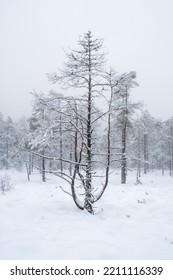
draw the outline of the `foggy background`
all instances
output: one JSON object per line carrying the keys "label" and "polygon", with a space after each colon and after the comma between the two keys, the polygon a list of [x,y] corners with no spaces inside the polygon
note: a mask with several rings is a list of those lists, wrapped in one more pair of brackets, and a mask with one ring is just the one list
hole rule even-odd
{"label": "foggy background", "polygon": [[30,92],[34,90],[38,92],[46,92],[49,90],[54,89],[61,93],[61,91],[58,85],[51,85],[47,78],[46,73],[51,73],[62,67],[65,60],[63,49],[75,48],[80,35],[91,29],[94,36],[103,38],[105,50],[108,54],[108,64],[120,73],[133,70],[137,72],[137,80],[139,87],[132,92],[132,96],[137,100],[143,100],[151,114],[155,117],[166,119],[173,115],[172,109],[173,93],[172,95],[173,57],[173,0],[167,0],[50,0],[0,0],[0,36],[1,40],[0,47],[0,110],[5,116],[9,115],[15,120],[24,115],[29,116],[31,108],[30,102],[31,98]]}

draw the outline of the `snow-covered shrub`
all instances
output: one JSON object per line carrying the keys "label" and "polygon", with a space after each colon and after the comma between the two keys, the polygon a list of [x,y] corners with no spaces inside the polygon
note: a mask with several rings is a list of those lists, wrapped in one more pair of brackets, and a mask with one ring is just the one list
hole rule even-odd
{"label": "snow-covered shrub", "polygon": [[11,182],[11,178],[7,175],[6,174],[2,176],[0,176],[0,191],[2,191],[2,195],[3,194],[8,191],[10,191],[10,190],[12,186]]}

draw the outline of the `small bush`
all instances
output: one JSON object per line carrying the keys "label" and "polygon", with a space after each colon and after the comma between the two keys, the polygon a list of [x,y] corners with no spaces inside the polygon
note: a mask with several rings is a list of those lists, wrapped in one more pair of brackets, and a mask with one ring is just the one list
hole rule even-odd
{"label": "small bush", "polygon": [[6,193],[4,192],[10,191],[10,190],[12,186],[11,182],[11,178],[7,175],[2,175],[4,176],[0,176],[0,192],[1,190],[3,195]]}

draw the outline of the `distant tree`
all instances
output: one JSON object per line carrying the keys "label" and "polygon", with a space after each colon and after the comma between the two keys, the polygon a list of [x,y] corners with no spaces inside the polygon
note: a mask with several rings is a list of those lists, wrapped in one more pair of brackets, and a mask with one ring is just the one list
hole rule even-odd
{"label": "distant tree", "polygon": [[43,94],[37,95],[39,94],[33,93],[34,99],[32,106],[33,107],[32,114],[32,115],[29,121],[30,129],[29,127],[28,141],[27,146],[30,150],[31,152],[34,151],[39,153],[40,154],[40,158],[38,162],[41,165],[36,167],[40,169],[42,177],[42,181],[45,182],[46,180],[46,163],[45,152],[48,147],[50,138],[51,137],[50,122],[50,118],[45,105],[43,101],[42,100]]}
{"label": "distant tree", "polygon": [[2,169],[4,167],[5,163],[5,121],[4,121],[2,113],[0,113],[0,169]]}
{"label": "distant tree", "polygon": [[169,119],[165,122],[165,127],[167,138],[166,136],[167,141],[166,139],[168,150],[168,158],[167,163],[168,161],[168,167],[170,176],[172,176],[173,174],[173,118]]}
{"label": "distant tree", "polygon": [[135,82],[136,77],[136,73],[133,71],[128,73],[124,73],[120,75],[116,73],[112,72],[110,82],[109,84],[111,89],[111,97],[110,101],[111,105],[111,112],[116,120],[116,126],[120,127],[121,133],[121,140],[120,138],[121,144],[120,150],[121,158],[121,183],[124,184],[126,183],[127,167],[127,135],[128,129],[131,124],[131,117],[133,114],[135,109],[139,109],[140,108],[142,104],[140,102],[136,103],[132,102],[130,99],[130,90],[138,85],[136,81]]}
{"label": "distant tree", "polygon": [[159,137],[157,128],[156,121],[146,109],[142,114],[140,118],[140,124],[142,131],[142,136],[141,134],[142,140],[142,146],[143,162],[144,174],[147,174],[149,170],[149,169],[153,168],[153,165],[155,165],[153,155],[159,152],[157,151],[158,135]]}
{"label": "distant tree", "polygon": [[152,170],[154,166],[154,160],[153,162],[152,152],[154,155],[154,146],[153,146],[156,141],[156,136],[154,126],[155,128],[154,118],[150,115],[148,111],[142,111],[140,116],[139,118],[135,118],[132,124],[133,128],[133,132],[132,136],[130,150],[131,148],[131,157],[134,163],[132,167],[135,167],[137,170],[137,180],[140,176],[141,178],[142,170],[145,175],[148,172],[149,168]]}
{"label": "distant tree", "polygon": [[13,163],[14,161],[14,166],[17,170],[22,171],[24,166],[26,167],[27,164],[28,169],[29,171],[29,166],[27,156],[28,158],[28,154],[27,152],[22,150],[19,148],[22,144],[27,135],[28,131],[28,121],[26,117],[24,116],[20,118],[18,122],[15,123],[15,127],[16,135],[15,134],[16,139],[13,153],[12,157]]}
{"label": "distant tree", "polygon": [[9,117],[8,117],[4,124],[4,164],[6,169],[10,169],[8,168],[12,167],[12,156],[14,152],[15,148],[16,140],[16,127],[11,118]]}

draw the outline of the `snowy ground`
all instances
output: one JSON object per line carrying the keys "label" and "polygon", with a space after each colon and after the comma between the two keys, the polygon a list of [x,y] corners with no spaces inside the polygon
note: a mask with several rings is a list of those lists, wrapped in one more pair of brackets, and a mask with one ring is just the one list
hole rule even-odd
{"label": "snowy ground", "polygon": [[71,197],[63,192],[58,186],[63,183],[56,177],[48,177],[49,180],[45,183],[41,182],[39,175],[32,175],[31,182],[27,182],[26,174],[10,171],[10,175],[13,181],[13,189],[4,195],[0,195],[0,259],[82,259],[173,259],[173,179],[168,176],[162,176],[154,174],[146,175],[142,177],[142,185],[135,186],[135,175],[129,176],[127,185],[123,186],[119,184],[119,176],[112,175],[109,186],[101,200],[97,203],[96,207],[97,214],[94,216],[82,211],[78,210],[74,204]]}

